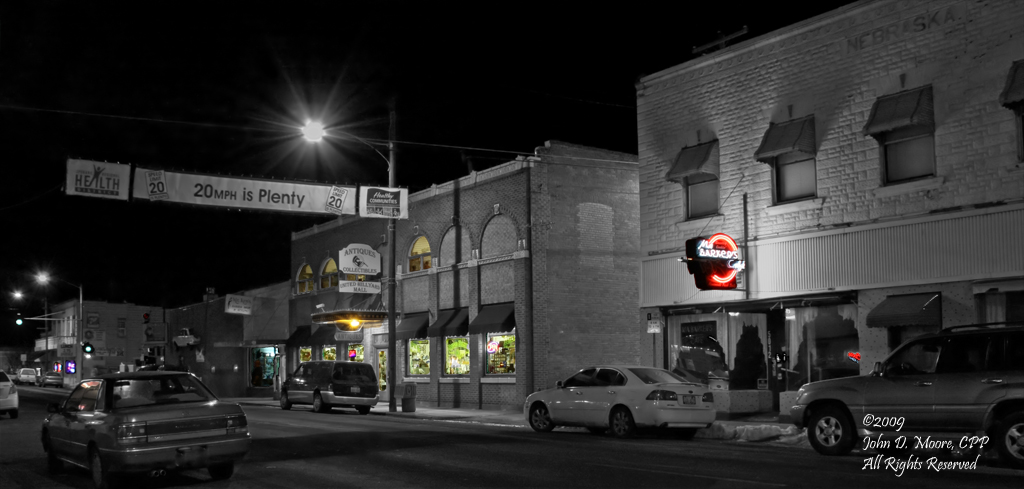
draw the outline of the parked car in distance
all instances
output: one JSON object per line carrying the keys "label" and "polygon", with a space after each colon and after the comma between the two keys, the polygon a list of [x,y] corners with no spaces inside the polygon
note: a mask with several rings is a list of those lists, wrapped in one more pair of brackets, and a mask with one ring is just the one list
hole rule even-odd
{"label": "parked car in distance", "polygon": [[610,430],[616,437],[629,437],[634,435],[638,427],[677,429],[681,437],[688,439],[693,437],[698,429],[710,427],[717,415],[713,405],[713,395],[706,385],[689,381],[670,371],[652,367],[608,365],[587,367],[565,380],[556,382],[556,387],[531,394],[524,403],[524,415],[531,428],[539,432],[549,432],[557,426],[582,426],[597,434]]}
{"label": "parked car in distance", "polygon": [[[1013,467],[1024,468],[1024,326],[1001,323],[959,326],[916,337],[900,346],[881,362],[877,362],[869,375],[842,378],[809,383],[799,389],[791,414],[794,423],[799,427],[806,427],[810,444],[820,453],[826,455],[842,455],[851,451],[857,441],[866,438],[894,441],[900,435],[913,442],[905,448],[913,449],[917,439],[947,440],[960,448],[965,436],[977,446],[981,436],[989,436],[984,449],[996,449],[1004,460]],[[879,445],[879,451],[902,451],[893,446]]]}
{"label": "parked car in distance", "polygon": [[55,372],[46,372],[37,378],[36,384],[41,387],[53,386],[58,387],[63,387],[63,375],[59,373]]}
{"label": "parked car in distance", "polygon": [[37,373],[35,369],[31,368],[20,368],[17,373],[17,377],[13,380],[18,384],[35,384],[36,382]]}
{"label": "parked car in distance", "polygon": [[295,404],[311,404],[315,412],[328,412],[334,407],[343,407],[354,408],[361,414],[366,415],[379,402],[379,389],[373,367],[368,363],[343,361],[313,361],[302,363],[290,377],[283,383],[280,401],[281,409],[288,410]]}
{"label": "parked car in distance", "polygon": [[184,469],[206,468],[214,479],[228,479],[233,473],[235,464],[248,453],[251,443],[245,412],[238,404],[220,402],[196,376],[179,372],[121,372],[81,381],[62,403],[48,405],[49,414],[42,423],[42,442],[51,472],[61,471],[66,462],[90,470],[94,485],[99,488],[115,484],[122,474],[139,473],[153,475]]}
{"label": "parked car in distance", "polygon": [[0,414],[7,413],[13,419],[18,418],[19,400],[19,396],[14,381],[7,373],[0,371]]}

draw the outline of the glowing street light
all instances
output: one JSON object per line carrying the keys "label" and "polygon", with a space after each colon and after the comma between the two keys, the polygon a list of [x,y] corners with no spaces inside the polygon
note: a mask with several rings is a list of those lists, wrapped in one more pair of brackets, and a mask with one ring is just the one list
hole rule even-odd
{"label": "glowing street light", "polygon": [[17,291],[17,290],[12,292],[12,295],[14,299],[19,300],[23,298],[25,296],[24,295],[21,291]]}
{"label": "glowing street light", "polygon": [[318,142],[322,140],[326,134],[325,128],[321,122],[313,121],[307,121],[306,125],[301,130],[303,136],[307,141],[314,142]]}

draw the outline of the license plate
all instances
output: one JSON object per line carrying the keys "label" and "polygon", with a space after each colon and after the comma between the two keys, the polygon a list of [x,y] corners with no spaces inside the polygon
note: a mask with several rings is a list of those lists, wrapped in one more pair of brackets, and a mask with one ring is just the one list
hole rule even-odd
{"label": "license plate", "polygon": [[354,393],[360,393],[361,391],[360,387],[351,387],[351,392]]}
{"label": "license plate", "polygon": [[694,405],[696,404],[696,400],[695,396],[691,395],[683,395],[681,396],[680,396],[682,404],[689,405]]}

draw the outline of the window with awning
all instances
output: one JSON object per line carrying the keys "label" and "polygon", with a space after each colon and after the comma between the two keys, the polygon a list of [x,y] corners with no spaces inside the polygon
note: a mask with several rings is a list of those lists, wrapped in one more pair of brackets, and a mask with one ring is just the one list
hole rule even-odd
{"label": "window with awning", "polygon": [[882,165],[884,170],[884,183],[888,184],[901,183],[935,175],[934,140],[934,118],[932,88],[931,85],[881,97],[874,103],[868,122],[864,128],[864,133],[875,138],[881,146]]}
{"label": "window with awning", "polygon": [[704,217],[718,213],[719,195],[719,146],[718,139],[710,142],[683,148],[679,152],[665,176],[666,180],[681,184],[686,191],[687,215],[690,218]]}
{"label": "window with awning", "polygon": [[406,314],[398,324],[396,328],[396,339],[400,341],[411,339],[427,338],[427,334],[429,319],[429,312],[414,313]]}
{"label": "window with awning", "polygon": [[774,203],[791,202],[816,197],[816,171],[815,158],[816,154],[815,121],[813,115],[789,121],[770,124],[755,155],[755,159],[770,165],[773,171],[774,195]]}
{"label": "window with awning", "polygon": [[483,306],[477,315],[469,325],[469,334],[484,334],[510,332],[514,331],[516,325],[514,313],[514,303],[510,303],[492,304]]}
{"label": "window with awning", "polygon": [[999,100],[1000,104],[1009,109],[1014,111],[1015,119],[1015,136],[1017,147],[1018,161],[1024,162],[1024,59],[1013,62],[1010,68],[1004,88],[1000,95]]}
{"label": "window with awning", "polygon": [[468,336],[468,308],[460,308],[458,309],[448,309],[439,311],[437,320],[428,327],[428,337]]}

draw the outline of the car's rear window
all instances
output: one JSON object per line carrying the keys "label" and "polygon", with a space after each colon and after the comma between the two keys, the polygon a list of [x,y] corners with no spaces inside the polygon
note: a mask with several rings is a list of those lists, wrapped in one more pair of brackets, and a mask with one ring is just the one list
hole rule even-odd
{"label": "car's rear window", "polygon": [[0,373],[0,382],[9,382],[10,380],[6,374],[7,373],[1,372]]}
{"label": "car's rear window", "polygon": [[208,402],[216,399],[210,391],[191,375],[177,375],[148,378],[119,379],[113,381],[111,393],[114,409],[159,404],[190,402]]}
{"label": "car's rear window", "polygon": [[23,369],[18,373],[21,375],[34,375],[35,373],[35,371],[31,369]]}
{"label": "car's rear window", "polygon": [[333,379],[337,381],[350,382],[373,382],[376,375],[370,366],[363,364],[353,364],[339,363],[334,365]]}
{"label": "car's rear window", "polygon": [[635,375],[646,384],[669,383],[686,383],[686,380],[674,373],[666,370],[654,368],[630,368],[629,371]]}

